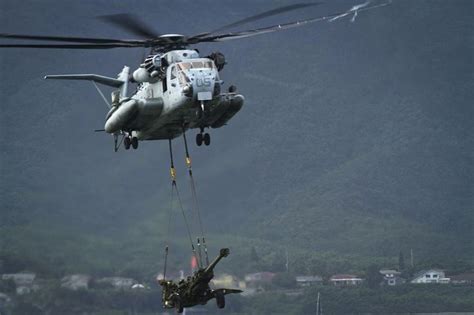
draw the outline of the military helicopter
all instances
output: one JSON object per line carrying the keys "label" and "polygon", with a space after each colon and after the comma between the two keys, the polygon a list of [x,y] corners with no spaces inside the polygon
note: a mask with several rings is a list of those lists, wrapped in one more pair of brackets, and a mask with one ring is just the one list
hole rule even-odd
{"label": "military helicopter", "polygon": [[[387,5],[389,2],[372,4],[368,1],[344,12],[244,31],[228,32],[224,31],[244,24],[293,10],[314,6],[322,3],[302,3],[284,6],[243,19],[208,32],[187,36],[176,34],[158,34],[134,17],[127,14],[110,15],[99,17],[105,21],[127,30],[146,39],[120,39],[81,37],[23,35],[1,33],[0,38],[41,41],[64,42],[62,43],[28,44],[0,44],[0,48],[71,49],[150,48],[150,53],[133,73],[126,65],[116,78],[93,74],[46,75],[45,79],[71,80],[91,80],[110,109],[106,116],[104,129],[100,129],[114,136],[114,150],[117,151],[122,143],[125,149],[138,149],[139,141],[150,140],[171,140],[183,134],[189,129],[199,129],[196,138],[196,145],[210,145],[211,139],[209,133],[203,131],[207,128],[221,128],[243,107],[244,96],[236,93],[236,87],[231,85],[226,92],[221,91],[223,82],[218,75],[227,62],[222,52],[214,52],[204,56],[189,46],[201,43],[211,43],[244,38],[293,28],[320,21],[332,21],[353,14],[353,21],[359,12]],[[95,83],[118,89],[111,93],[110,103]],[[129,83],[138,83],[136,91],[129,96]]]}

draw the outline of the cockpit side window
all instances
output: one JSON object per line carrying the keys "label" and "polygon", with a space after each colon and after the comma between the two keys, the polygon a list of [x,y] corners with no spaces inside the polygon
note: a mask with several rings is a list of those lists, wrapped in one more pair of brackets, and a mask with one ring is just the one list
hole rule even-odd
{"label": "cockpit side window", "polygon": [[190,83],[190,80],[186,74],[182,71],[181,70],[178,74],[178,76],[179,82],[181,86],[184,86],[188,83]]}
{"label": "cockpit side window", "polygon": [[176,79],[177,75],[176,74],[176,67],[174,66],[172,66],[170,73],[170,80]]}

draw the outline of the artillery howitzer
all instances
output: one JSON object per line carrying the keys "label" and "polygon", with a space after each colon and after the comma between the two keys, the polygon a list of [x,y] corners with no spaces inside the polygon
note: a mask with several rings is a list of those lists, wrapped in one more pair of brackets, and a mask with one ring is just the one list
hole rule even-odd
{"label": "artillery howitzer", "polygon": [[233,289],[226,289],[222,288],[214,290],[210,288],[209,283],[213,279],[214,275],[213,271],[218,262],[223,258],[229,255],[229,248],[225,248],[220,250],[219,254],[214,261],[205,268],[200,268],[191,276],[176,283],[169,280],[161,280],[160,284],[163,288],[162,301],[164,308],[176,308],[177,312],[181,313],[184,307],[191,307],[199,304],[203,305],[215,297],[218,308],[225,308],[225,295],[233,293],[241,293],[241,290]]}

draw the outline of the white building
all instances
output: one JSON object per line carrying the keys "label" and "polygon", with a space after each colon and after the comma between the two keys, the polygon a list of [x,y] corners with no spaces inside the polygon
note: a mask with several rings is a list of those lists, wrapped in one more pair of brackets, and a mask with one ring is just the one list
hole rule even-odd
{"label": "white building", "polygon": [[411,281],[411,283],[448,283],[450,282],[450,278],[446,278],[445,275],[444,271],[437,269],[430,269],[426,270],[423,270],[417,273]]}
{"label": "white building", "polygon": [[36,278],[36,274],[28,272],[21,272],[23,273],[9,274],[3,274],[2,276],[2,280],[13,280],[15,284],[17,287],[22,286],[31,286]]}
{"label": "white building", "polygon": [[364,279],[361,278],[355,275],[345,274],[338,274],[332,276],[329,281],[332,284],[336,286],[348,286],[359,285],[363,283]]}
{"label": "white building", "polygon": [[79,289],[87,290],[89,286],[89,283],[91,279],[91,277],[87,275],[77,274],[73,274],[75,275],[70,275],[66,276],[61,279],[61,287],[63,287],[72,290],[81,290]]}
{"label": "white building", "polygon": [[323,280],[321,276],[296,276],[295,280],[296,280],[297,285],[301,287],[307,287],[313,285],[321,285],[323,282]]}
{"label": "white building", "polygon": [[2,276],[2,280],[11,280],[15,283],[16,289],[16,293],[19,295],[27,294],[31,292],[31,291],[35,289],[34,285],[33,285],[36,278],[36,274],[29,272],[21,272],[23,273],[9,274],[3,274]]}
{"label": "white building", "polygon": [[107,284],[111,286],[116,289],[131,289],[131,287],[138,282],[131,278],[117,277],[107,277],[97,280],[97,283],[102,284]]}

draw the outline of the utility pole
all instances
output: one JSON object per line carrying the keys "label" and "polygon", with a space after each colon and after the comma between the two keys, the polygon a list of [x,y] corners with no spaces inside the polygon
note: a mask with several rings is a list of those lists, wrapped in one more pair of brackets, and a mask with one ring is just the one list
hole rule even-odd
{"label": "utility pole", "polygon": [[285,248],[286,260],[285,266],[286,268],[287,273],[289,273],[289,257],[287,248]]}
{"label": "utility pole", "polygon": [[318,292],[317,295],[317,306],[316,304],[317,310],[316,315],[320,315],[319,310],[320,312],[320,292]]}
{"label": "utility pole", "polygon": [[411,267],[413,270],[414,266],[414,262],[413,253],[413,249],[410,250],[410,254],[411,258],[410,256]]}

